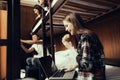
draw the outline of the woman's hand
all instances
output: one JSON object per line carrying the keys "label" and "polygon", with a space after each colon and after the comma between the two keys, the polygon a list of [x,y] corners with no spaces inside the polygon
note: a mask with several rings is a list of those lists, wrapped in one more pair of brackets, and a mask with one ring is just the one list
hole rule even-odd
{"label": "woman's hand", "polygon": [[70,67],[62,69],[63,70],[66,72],[68,72],[74,70]]}
{"label": "woman's hand", "polygon": [[75,65],[70,67],[63,68],[65,69],[62,69],[66,72],[68,72],[74,70],[78,67],[78,64]]}

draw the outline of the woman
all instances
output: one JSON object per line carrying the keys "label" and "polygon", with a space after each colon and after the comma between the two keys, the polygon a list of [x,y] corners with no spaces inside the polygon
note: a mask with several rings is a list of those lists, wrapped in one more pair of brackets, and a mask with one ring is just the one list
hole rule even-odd
{"label": "woman", "polygon": [[77,50],[78,54],[76,58],[76,59],[78,63],[79,72],[89,72],[93,74],[94,74],[95,78],[95,80],[98,80],[96,76],[99,74],[96,74],[100,72],[101,74],[101,79],[99,80],[105,80],[105,71],[104,56],[103,47],[100,41],[95,33],[90,30],[86,28],[85,24],[84,24],[82,19],[79,14],[75,13],[70,13],[72,14],[67,15],[63,21],[63,23],[65,27],[66,31],[68,31],[71,35],[75,35],[76,36],[77,46]]}
{"label": "woman", "polygon": [[33,10],[36,15],[37,15],[35,19],[36,20],[40,19],[42,14],[42,7],[41,6],[36,4],[35,6],[34,4]]}
{"label": "woman", "polygon": [[76,56],[78,55],[76,50],[72,44],[70,37],[70,35],[69,34],[66,34],[62,37],[62,41],[63,45],[68,49],[61,51],[59,51],[55,53],[55,59],[56,67],[57,65],[58,69],[62,69],[61,70],[63,69],[65,72],[75,70],[75,69],[78,65],[76,61]]}

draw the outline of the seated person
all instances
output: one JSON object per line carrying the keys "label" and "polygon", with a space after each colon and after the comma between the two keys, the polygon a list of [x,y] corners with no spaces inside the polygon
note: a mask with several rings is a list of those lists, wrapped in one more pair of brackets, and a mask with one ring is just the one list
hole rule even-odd
{"label": "seated person", "polygon": [[[88,27],[84,22],[80,15],[81,14],[75,13],[69,13],[71,14],[67,15],[63,21],[64,27],[65,25],[65,30],[69,32],[72,35],[76,37],[77,50],[78,54],[76,58],[78,63],[79,74],[80,73],[88,73],[88,72],[93,74],[94,76],[94,80],[105,80],[105,64],[104,60],[105,58],[104,53],[103,46],[101,42],[96,34],[97,33],[95,33],[89,29],[88,28]],[[101,79],[98,79],[99,78]]]}
{"label": "seated person", "polygon": [[[35,66],[35,67],[39,66],[39,58],[43,57],[43,49],[42,40],[39,40],[39,36],[37,34],[33,34],[32,36],[32,40],[22,40],[21,38],[21,47],[26,53],[30,53],[34,51],[34,50],[39,54],[37,54],[32,57],[27,58],[27,60],[26,61],[29,66]],[[25,47],[23,43],[30,44],[32,44],[32,46],[28,49]],[[48,50],[47,51],[48,54],[46,55],[49,55]]]}
{"label": "seated person", "polygon": [[65,50],[56,52],[55,55],[55,63],[59,70],[60,69],[64,69],[65,72],[73,70],[78,66],[76,59],[77,54],[78,55],[76,50],[72,44],[72,42],[70,40],[70,36],[71,35],[67,34],[63,36],[62,41],[63,45],[68,49]]}

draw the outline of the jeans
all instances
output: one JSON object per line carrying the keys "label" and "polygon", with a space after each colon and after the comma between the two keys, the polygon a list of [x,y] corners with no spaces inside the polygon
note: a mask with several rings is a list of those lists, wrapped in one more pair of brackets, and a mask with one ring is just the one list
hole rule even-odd
{"label": "jeans", "polygon": [[27,72],[27,77],[32,77],[38,80],[45,80],[45,76],[46,77],[41,67],[42,66],[39,60],[39,58],[35,58],[32,57],[28,58],[27,57],[26,61],[28,65]]}
{"label": "jeans", "polygon": [[28,65],[29,66],[40,67],[40,63],[39,58],[37,58],[29,57],[31,58],[27,58],[26,61]]}

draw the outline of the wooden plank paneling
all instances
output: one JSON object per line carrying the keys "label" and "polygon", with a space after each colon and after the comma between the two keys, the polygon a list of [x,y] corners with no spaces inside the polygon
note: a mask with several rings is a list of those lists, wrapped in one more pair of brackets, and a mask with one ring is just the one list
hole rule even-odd
{"label": "wooden plank paneling", "polygon": [[28,39],[30,38],[30,34],[32,30],[33,26],[35,22],[35,18],[36,14],[34,14],[33,9],[32,7],[22,6],[21,7],[21,38]]}
{"label": "wooden plank paneling", "polygon": [[7,66],[6,62],[7,64],[6,59],[7,61],[6,56],[6,46],[0,46],[0,80],[1,80],[6,77],[6,64]]}
{"label": "wooden plank paneling", "polygon": [[[7,43],[7,39],[6,41],[7,37],[7,11],[5,10],[0,10],[0,45],[6,45]],[[6,46],[0,46],[0,80],[1,80],[6,77]]]}
{"label": "wooden plank paneling", "polygon": [[111,59],[119,59],[120,61],[120,39],[119,41],[120,37],[120,21],[119,23],[120,19],[120,17],[119,13],[120,15],[120,10],[113,15],[111,15],[100,20],[94,21],[93,23],[89,24],[90,28],[91,29],[95,32],[97,33],[100,38],[100,39],[102,42],[104,47],[105,57]]}
{"label": "wooden plank paneling", "polygon": [[0,10],[0,39],[7,39],[7,11],[5,10]]}

